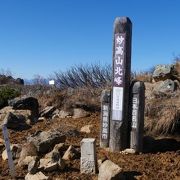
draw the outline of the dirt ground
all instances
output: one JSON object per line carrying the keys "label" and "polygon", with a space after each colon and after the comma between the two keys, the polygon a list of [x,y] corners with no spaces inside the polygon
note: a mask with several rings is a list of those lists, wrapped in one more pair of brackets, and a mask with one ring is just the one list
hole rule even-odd
{"label": "dirt ground", "polygon": [[[103,149],[99,148],[99,122],[100,118],[98,114],[93,114],[89,117],[80,119],[65,118],[67,119],[57,119],[38,122],[37,124],[33,125],[31,129],[20,132],[9,130],[9,134],[11,143],[17,143],[22,144],[26,142],[26,138],[37,131],[42,130],[46,130],[60,128],[64,130],[69,129],[74,129],[80,132],[80,128],[87,124],[94,125],[90,134],[80,133],[76,133],[68,135],[67,139],[66,144],[73,145],[78,148],[80,147],[80,142],[82,138],[89,137],[96,138],[97,142],[97,154],[98,158],[102,158],[105,156],[111,160],[119,165],[123,169],[124,173],[128,179],[151,180],[151,179],[160,180],[176,180],[180,179],[180,137],[159,137],[155,139],[151,137],[144,137],[144,145],[145,149],[144,153],[136,155],[129,154],[127,155],[119,153],[113,153]],[[52,179],[63,180],[65,179],[70,180],[70,179],[74,180],[78,179],[85,180],[93,180],[97,179],[98,175],[84,175],[80,174],[80,159],[69,162],[69,163],[64,171],[59,171],[51,173],[44,173]],[[0,179],[8,180],[11,179],[9,175],[8,166],[7,161],[3,161],[0,155]],[[17,179],[23,179],[27,173],[27,171],[16,167]],[[0,132],[0,136],[2,139],[2,132]]]}

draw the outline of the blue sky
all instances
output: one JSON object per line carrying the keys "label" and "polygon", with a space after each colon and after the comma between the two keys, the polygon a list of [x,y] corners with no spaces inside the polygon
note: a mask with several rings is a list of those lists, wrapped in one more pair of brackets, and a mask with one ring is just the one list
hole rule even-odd
{"label": "blue sky", "polygon": [[76,64],[89,64],[93,63],[108,64],[112,63],[112,47],[113,25],[115,17],[120,16],[128,16],[131,20],[133,24],[132,51],[132,70],[145,70],[157,64],[166,64],[171,63],[174,57],[180,54],[180,0],[0,0],[0,68],[11,70],[16,77],[28,78],[32,78],[36,73],[46,77],[56,71],[61,70],[65,70]]}

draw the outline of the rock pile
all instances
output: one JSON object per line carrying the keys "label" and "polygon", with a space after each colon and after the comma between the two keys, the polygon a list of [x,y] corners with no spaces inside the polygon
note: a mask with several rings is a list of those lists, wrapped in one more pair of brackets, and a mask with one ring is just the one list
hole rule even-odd
{"label": "rock pile", "polygon": [[154,71],[153,74],[153,78],[154,82],[157,82],[154,88],[154,91],[153,91],[156,96],[165,95],[175,92],[179,87],[180,89],[180,69],[179,71],[180,63],[178,62],[174,65],[160,65],[156,66]]}
{"label": "rock pile", "polygon": [[32,97],[19,97],[14,99],[13,99],[8,102],[9,104],[9,106],[7,106],[0,110],[0,124],[6,124],[7,127],[11,129],[17,130],[21,130],[30,128],[31,126],[29,125],[35,124],[33,123],[37,122],[39,112],[38,111],[39,106],[38,101],[36,98]]}
{"label": "rock pile", "polygon": [[[25,178],[26,179],[28,180],[34,178],[46,179],[47,177],[43,173],[51,172],[56,171],[62,171],[66,168],[67,162],[68,162],[75,159],[80,159],[80,154],[79,149],[76,148],[71,145],[67,145],[65,144],[66,138],[66,133],[58,131],[59,130],[54,130],[52,131],[40,131],[27,138],[27,142],[23,145],[14,144],[11,146],[11,150],[13,155],[13,159],[17,162],[17,166],[18,166],[29,171]],[[2,158],[3,160],[7,160],[8,159],[7,154],[5,149],[2,154]]]}

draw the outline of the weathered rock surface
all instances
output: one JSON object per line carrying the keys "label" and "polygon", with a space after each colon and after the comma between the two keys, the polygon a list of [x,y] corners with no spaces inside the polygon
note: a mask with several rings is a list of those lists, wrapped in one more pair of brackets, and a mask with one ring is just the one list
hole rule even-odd
{"label": "weathered rock surface", "polygon": [[31,161],[35,161],[37,158],[37,156],[26,156],[25,158],[20,161],[18,161],[18,165],[19,167],[23,167],[24,168],[29,166],[27,165],[29,165]]}
{"label": "weathered rock surface", "polygon": [[154,72],[153,73],[153,77],[155,81],[159,81],[169,79],[171,78],[171,75],[173,67],[172,65],[157,65],[155,68]]}
{"label": "weathered rock surface", "polygon": [[65,143],[58,143],[60,144],[56,144],[53,149],[52,151],[45,155],[45,158],[49,158],[54,162],[58,161],[62,156],[67,149],[67,145],[66,147]]}
{"label": "weathered rock surface", "polygon": [[53,112],[54,112],[56,108],[53,106],[48,106],[40,112],[40,116],[42,117],[51,118],[53,116]]}
{"label": "weathered rock surface", "polygon": [[[12,154],[13,159],[18,159],[20,155],[21,149],[22,148],[21,145],[17,144],[12,144],[10,147]],[[2,154],[2,158],[3,160],[7,160],[8,158],[7,152],[6,149],[5,149]]]}
{"label": "weathered rock surface", "polygon": [[107,161],[104,161],[101,165],[99,169],[98,180],[119,180],[124,179],[122,172],[123,172],[122,168],[121,168],[117,165],[111,161],[109,160],[105,160]]}
{"label": "weathered rock surface", "polygon": [[20,151],[20,156],[18,161],[18,165],[20,166],[24,166],[28,165],[29,162],[34,159],[37,155],[37,150],[36,146],[32,143],[27,143],[23,145],[22,148],[21,153]]}
{"label": "weathered rock surface", "polygon": [[55,171],[59,169],[59,170],[63,170],[65,167],[65,163],[63,159],[59,158],[59,160],[55,162],[53,162],[51,158],[42,158],[44,159],[40,159],[40,164],[39,169],[42,170],[47,171],[45,172],[50,172]]}
{"label": "weathered rock surface", "polygon": [[47,180],[50,178],[46,176],[41,172],[37,172],[39,173],[33,174],[28,173],[25,177],[25,180]]}
{"label": "weathered rock surface", "polygon": [[18,130],[22,130],[30,128],[31,126],[26,123],[26,117],[23,115],[16,115],[11,112],[7,113],[7,114],[4,119],[3,124],[6,124],[7,128]]}
{"label": "weathered rock surface", "polygon": [[[0,121],[2,124],[6,116],[7,117],[8,117],[7,115],[11,113],[11,114],[14,118],[9,117],[10,118],[9,121],[11,127],[10,128],[25,129],[30,127],[29,125],[33,124],[34,122],[34,120],[32,116],[31,110],[16,110],[9,106],[7,106],[0,110]],[[8,121],[8,118],[6,118],[6,121]]]}
{"label": "weathered rock surface", "polygon": [[53,149],[50,153],[46,154],[45,157],[47,159],[51,159],[52,162],[58,162],[60,158],[60,154],[58,150]]}
{"label": "weathered rock surface", "polygon": [[73,113],[73,117],[74,119],[86,117],[90,115],[88,112],[81,108],[74,108]]}
{"label": "weathered rock surface", "polygon": [[36,158],[36,159],[31,161],[28,165],[28,172],[31,174],[35,174],[38,170],[39,165],[40,163],[38,158]]}
{"label": "weathered rock surface", "polygon": [[50,149],[52,149],[56,144],[60,143],[64,143],[66,139],[66,137],[64,133],[57,131],[41,131],[43,132],[38,132],[38,133],[28,138],[28,141],[33,143],[36,147],[38,152],[41,153],[46,153],[50,151]]}
{"label": "weathered rock surface", "polygon": [[87,133],[91,133],[91,129],[93,128],[93,125],[86,125],[82,127],[80,131],[80,132]]}
{"label": "weathered rock surface", "polygon": [[63,156],[62,159],[67,160],[72,160],[77,158],[81,155],[80,154],[72,145],[70,146],[69,147]]}
{"label": "weathered rock surface", "polygon": [[9,106],[12,106],[14,110],[15,109],[27,110],[27,109],[32,111],[32,115],[35,117],[38,117],[39,113],[39,104],[37,99],[33,97],[32,97],[22,96],[24,97],[19,97],[8,101]]}
{"label": "weathered rock surface", "polygon": [[156,87],[155,85],[154,92],[154,94],[157,95],[161,95],[174,92],[176,89],[176,85],[174,81],[170,79],[166,79],[168,80],[162,81],[159,85],[158,83]]}
{"label": "weathered rock surface", "polygon": [[72,116],[72,113],[67,111],[62,110],[57,114],[59,114],[59,118],[65,118],[69,116]]}

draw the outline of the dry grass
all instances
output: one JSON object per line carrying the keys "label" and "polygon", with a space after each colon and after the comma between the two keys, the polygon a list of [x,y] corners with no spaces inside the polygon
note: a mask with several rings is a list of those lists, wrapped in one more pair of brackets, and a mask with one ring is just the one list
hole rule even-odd
{"label": "dry grass", "polygon": [[140,72],[136,73],[138,72],[133,72],[132,75],[132,79],[134,79],[138,81],[148,82],[152,82],[152,73],[148,72]]}
{"label": "dry grass", "polygon": [[146,118],[145,119],[145,129],[148,133],[153,134],[157,134],[155,135],[162,134],[172,134],[178,132],[180,128],[179,124],[180,122],[180,92],[176,97],[172,97],[170,98],[166,97],[162,98],[158,98],[150,100],[146,103],[145,114]]}
{"label": "dry grass", "polygon": [[42,108],[46,106],[50,106],[52,105],[58,108],[58,109],[67,110],[69,111],[70,110],[75,107],[80,107],[88,111],[93,111],[91,112],[99,111],[100,109],[100,97],[102,90],[103,89],[97,88],[93,88],[83,87],[85,88],[80,88],[74,89],[70,88],[63,90],[55,90],[48,95],[40,96],[38,96],[39,104],[40,102],[41,108]]}

